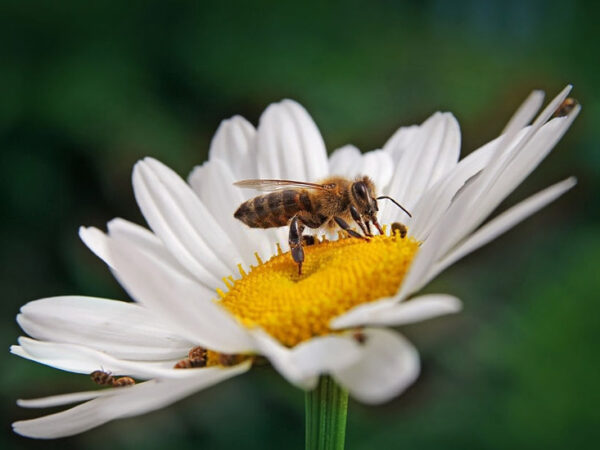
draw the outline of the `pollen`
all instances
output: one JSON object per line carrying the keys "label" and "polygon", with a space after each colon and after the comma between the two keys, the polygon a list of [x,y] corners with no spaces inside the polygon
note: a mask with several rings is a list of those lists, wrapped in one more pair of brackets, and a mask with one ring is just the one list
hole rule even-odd
{"label": "pollen", "polygon": [[258,264],[247,273],[240,265],[240,279],[226,279],[227,291],[219,290],[219,303],[237,318],[246,327],[260,327],[284,345],[292,347],[313,337],[332,333],[328,322],[357,305],[393,295],[397,292],[419,247],[419,242],[410,237],[403,238],[398,231],[391,236],[385,234],[372,237],[369,241],[355,238],[345,238],[334,241],[316,240],[315,244],[304,248],[305,258],[301,275],[289,252],[276,254],[264,263],[257,257]]}

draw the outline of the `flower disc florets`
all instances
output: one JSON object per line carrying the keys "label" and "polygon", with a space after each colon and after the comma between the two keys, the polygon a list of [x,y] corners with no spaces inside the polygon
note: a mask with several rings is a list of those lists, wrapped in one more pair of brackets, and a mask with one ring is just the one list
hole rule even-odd
{"label": "flower disc florets", "polygon": [[240,269],[242,277],[235,281],[226,280],[229,289],[226,293],[219,291],[221,304],[248,327],[260,326],[283,344],[290,347],[313,337],[330,333],[329,323],[331,319],[342,314],[357,305],[393,295],[397,292],[420,243],[412,238],[403,238],[397,233],[392,236],[382,235],[373,237],[369,241],[353,238],[342,239],[335,241],[324,240],[305,248],[306,256],[302,275],[298,275],[297,265],[288,253],[279,253],[265,263],[261,262],[248,273]]}

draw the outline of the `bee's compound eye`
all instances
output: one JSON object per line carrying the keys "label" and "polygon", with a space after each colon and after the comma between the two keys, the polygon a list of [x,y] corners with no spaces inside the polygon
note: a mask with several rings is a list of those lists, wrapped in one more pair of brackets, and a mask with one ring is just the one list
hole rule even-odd
{"label": "bee's compound eye", "polygon": [[366,202],[368,199],[368,195],[367,188],[364,182],[355,182],[352,187],[353,192],[356,198]]}

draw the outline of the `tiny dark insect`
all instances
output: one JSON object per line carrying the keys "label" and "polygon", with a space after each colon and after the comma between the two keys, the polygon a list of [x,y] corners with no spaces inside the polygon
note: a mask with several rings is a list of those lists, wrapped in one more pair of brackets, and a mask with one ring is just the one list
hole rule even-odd
{"label": "tiny dark insect", "polygon": [[577,106],[578,102],[574,98],[568,97],[561,104],[554,113],[552,117],[563,117],[569,115],[570,112]]}
{"label": "tiny dark insect", "polygon": [[367,336],[360,330],[356,330],[353,334],[352,336],[355,340],[358,343],[362,345],[363,344],[367,341]]}

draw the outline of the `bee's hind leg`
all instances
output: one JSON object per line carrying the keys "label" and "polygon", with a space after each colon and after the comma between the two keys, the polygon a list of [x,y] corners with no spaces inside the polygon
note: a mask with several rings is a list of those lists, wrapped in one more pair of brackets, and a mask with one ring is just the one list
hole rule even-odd
{"label": "bee's hind leg", "polygon": [[304,229],[304,225],[299,220],[298,216],[294,216],[290,223],[289,235],[288,240],[291,251],[292,256],[294,260],[298,265],[298,274],[301,275],[302,273],[302,265],[304,260],[303,239],[302,233]]}

